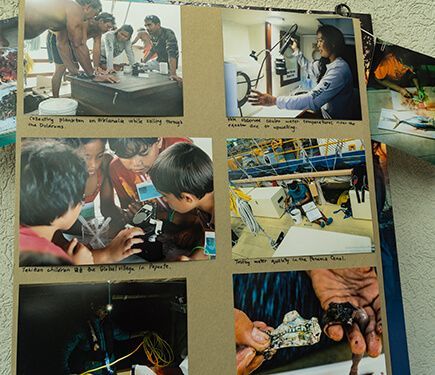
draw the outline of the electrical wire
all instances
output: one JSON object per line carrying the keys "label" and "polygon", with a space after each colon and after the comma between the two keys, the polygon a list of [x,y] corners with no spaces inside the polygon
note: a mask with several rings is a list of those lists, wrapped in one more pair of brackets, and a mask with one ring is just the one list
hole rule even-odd
{"label": "electrical wire", "polygon": [[236,200],[236,204],[237,210],[243,222],[254,235],[257,235],[261,230],[261,228],[259,224],[253,215],[253,214],[252,210],[248,202],[241,199],[241,198],[237,197]]}
{"label": "electrical wire", "polygon": [[126,355],[110,363],[84,372],[79,375],[92,375],[93,372],[103,369],[116,364],[129,357],[136,353],[142,346],[146,356],[150,363],[157,367],[162,368],[167,366],[174,361],[174,354],[172,349],[168,343],[157,334],[153,332],[147,332],[144,337],[142,341],[133,351]]}
{"label": "electrical wire", "polygon": [[248,202],[237,196],[233,191],[232,194],[236,195],[235,199],[235,203],[237,211],[242,221],[255,236],[261,232],[267,237],[272,248],[275,248],[276,243],[261,226],[255,218],[253,214],[252,209]]}

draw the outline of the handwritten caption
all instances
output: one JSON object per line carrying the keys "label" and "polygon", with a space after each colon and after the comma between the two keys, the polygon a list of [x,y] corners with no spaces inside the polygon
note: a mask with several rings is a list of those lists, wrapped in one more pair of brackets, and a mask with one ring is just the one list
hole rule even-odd
{"label": "handwritten caption", "polygon": [[163,270],[171,270],[171,266],[166,263],[161,263],[155,264],[151,263],[147,264],[121,265],[105,265],[83,266],[62,266],[36,267],[32,266],[22,267],[21,270],[24,273],[60,273],[69,274],[80,273],[78,274],[87,273],[111,273],[120,272],[129,274],[140,271],[151,271],[155,272]]}
{"label": "handwritten caption", "polygon": [[272,258],[266,259],[262,258],[258,259],[235,259],[235,263],[238,265],[243,265],[248,266],[260,264],[264,265],[267,264],[277,265],[282,264],[288,265],[293,264],[305,264],[315,262],[332,262],[330,261],[339,262],[346,262],[346,257],[342,255],[329,255],[327,256],[303,256],[299,257],[279,258]]}
{"label": "handwritten caption", "polygon": [[288,130],[292,132],[296,131],[297,126],[302,124],[311,126],[320,125],[324,126],[329,125],[341,126],[345,125],[350,126],[355,126],[357,122],[349,121],[337,120],[307,119],[272,118],[241,118],[229,117],[227,125],[230,128],[264,129],[283,130]]}
{"label": "handwritten caption", "polygon": [[91,118],[65,117],[55,117],[35,116],[31,116],[27,123],[28,127],[37,128],[63,129],[70,125],[87,125],[91,124],[120,125],[143,125],[164,126],[179,127],[183,125],[183,119],[165,119],[143,118],[138,118],[134,117],[124,118],[97,117]]}

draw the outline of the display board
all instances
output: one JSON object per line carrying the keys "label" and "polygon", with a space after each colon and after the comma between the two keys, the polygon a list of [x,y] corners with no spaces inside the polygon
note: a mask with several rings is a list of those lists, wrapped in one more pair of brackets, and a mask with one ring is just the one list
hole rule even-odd
{"label": "display board", "polygon": [[[160,9],[179,8],[181,34],[172,33],[179,42],[175,72],[171,57],[155,66],[128,64],[114,74],[92,76],[88,73],[66,79],[71,83],[61,84],[71,92],[58,100],[47,99],[37,86],[25,88],[19,78],[17,173],[16,272],[16,371],[25,374],[33,359],[23,356],[36,337],[27,335],[26,323],[48,329],[56,318],[65,331],[54,354],[41,363],[41,372],[50,367],[56,372],[66,351],[59,351],[73,327],[64,321],[87,320],[80,312],[87,306],[104,322],[109,312],[114,323],[121,324],[131,340],[136,337],[164,337],[171,348],[159,347],[168,356],[160,362],[150,357],[120,364],[118,370],[136,364],[147,365],[157,373],[177,369],[185,373],[232,373],[236,371],[248,371],[261,364],[256,373],[289,373],[302,368],[313,373],[332,363],[317,356],[317,350],[333,350],[337,356],[331,362],[348,369],[352,364],[337,364],[352,357],[354,366],[365,351],[379,359],[372,363],[364,359],[360,365],[370,371],[387,371],[390,366],[386,327],[376,205],[360,27],[358,21],[335,15],[167,4]],[[290,96],[276,86],[278,59],[259,61],[257,76],[244,61],[246,46],[257,59],[257,50],[281,34],[272,16],[284,19],[284,30],[299,22],[300,45],[291,47],[301,64],[311,65],[313,78],[322,68],[319,60],[301,60],[314,42],[322,57],[331,60],[316,84]],[[304,240],[286,241],[286,230],[299,225],[319,234],[311,238],[310,256],[304,252]],[[150,327],[134,315],[155,297],[164,304],[161,316],[145,318],[156,323]],[[74,347],[80,370],[61,371],[91,373],[97,361],[107,366],[116,359],[116,351],[105,349],[105,356],[86,365]],[[338,245],[343,235],[351,244],[339,256],[322,248],[322,231]],[[339,56],[327,34],[336,33],[347,53]],[[58,302],[68,293],[76,303],[77,312]],[[338,340],[347,332],[352,353],[343,345],[333,345],[331,338]],[[280,245],[289,243],[288,255],[274,259],[273,253]],[[239,98],[238,85],[252,85],[246,102]],[[199,47],[191,38],[204,27],[208,30]],[[201,359],[214,348],[223,354],[204,363]],[[261,191],[271,187],[280,189],[277,201]],[[246,341],[246,323],[261,343]],[[282,108],[301,111],[295,118],[279,114]],[[294,308],[303,316],[292,320],[281,320]],[[25,106],[29,91],[37,104],[37,110]],[[231,54],[231,43],[239,46],[241,63]],[[360,242],[351,239],[364,235],[370,245],[361,250]],[[166,312],[182,314],[177,318],[162,324]],[[210,56],[207,66],[198,64],[206,48]],[[341,78],[344,87],[334,87],[334,70]],[[260,189],[260,198],[253,198],[246,188]],[[128,44],[117,36],[128,28],[119,28],[115,43]],[[239,111],[228,117],[228,108],[235,104]],[[354,288],[352,295],[337,292],[350,286]],[[144,305],[116,302],[140,299]],[[32,313],[30,306],[46,306],[38,313]],[[306,319],[314,318],[311,328],[306,333]],[[47,351],[33,353],[41,361]],[[264,103],[270,108],[266,117],[262,114]],[[219,320],[205,318],[218,311]],[[283,211],[278,219],[273,217],[276,208]],[[278,327],[290,336],[283,340]],[[162,89],[163,77],[171,90]],[[25,35],[26,25],[21,24],[20,35]],[[303,254],[294,257],[291,247]],[[344,90],[339,98],[329,95]],[[246,83],[237,80],[242,72]],[[145,330],[159,336],[143,335]],[[73,349],[67,362],[71,366]],[[286,302],[277,306],[277,298]]]}

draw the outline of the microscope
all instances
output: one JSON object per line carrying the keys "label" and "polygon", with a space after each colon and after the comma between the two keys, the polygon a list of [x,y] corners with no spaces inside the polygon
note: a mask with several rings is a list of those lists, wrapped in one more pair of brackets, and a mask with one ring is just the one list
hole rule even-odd
{"label": "microscope", "polygon": [[157,203],[146,203],[135,215],[132,221],[134,225],[141,228],[145,234],[137,237],[142,239],[145,242],[135,245],[135,248],[139,248],[143,251],[137,255],[149,262],[154,262],[163,260],[163,243],[157,239],[160,234],[162,234],[163,222],[157,218]]}

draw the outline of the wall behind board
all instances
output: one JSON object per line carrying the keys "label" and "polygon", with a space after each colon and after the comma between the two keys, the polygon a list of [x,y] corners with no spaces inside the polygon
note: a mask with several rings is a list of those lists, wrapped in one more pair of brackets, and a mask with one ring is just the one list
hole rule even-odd
{"label": "wall behind board", "polygon": [[[397,235],[401,276],[402,282],[412,374],[426,375],[435,374],[434,348],[435,344],[435,255],[435,233],[433,229],[435,206],[435,167],[397,150],[389,150],[390,161],[389,165]],[[432,1],[417,0],[413,1],[393,0],[378,1],[372,0],[348,0],[347,3],[354,12],[372,13],[375,34],[385,40],[435,57],[435,44],[426,36],[435,34],[435,9]],[[11,375],[10,361],[11,355],[12,315],[12,271],[14,196],[15,189],[14,176],[14,147],[10,146],[0,150],[0,322],[0,375]],[[329,0],[320,0],[254,1],[238,0],[237,4],[249,5],[331,10],[338,2]],[[8,18],[17,14],[18,0],[0,0],[0,18]],[[221,2],[236,4],[234,0]]]}

